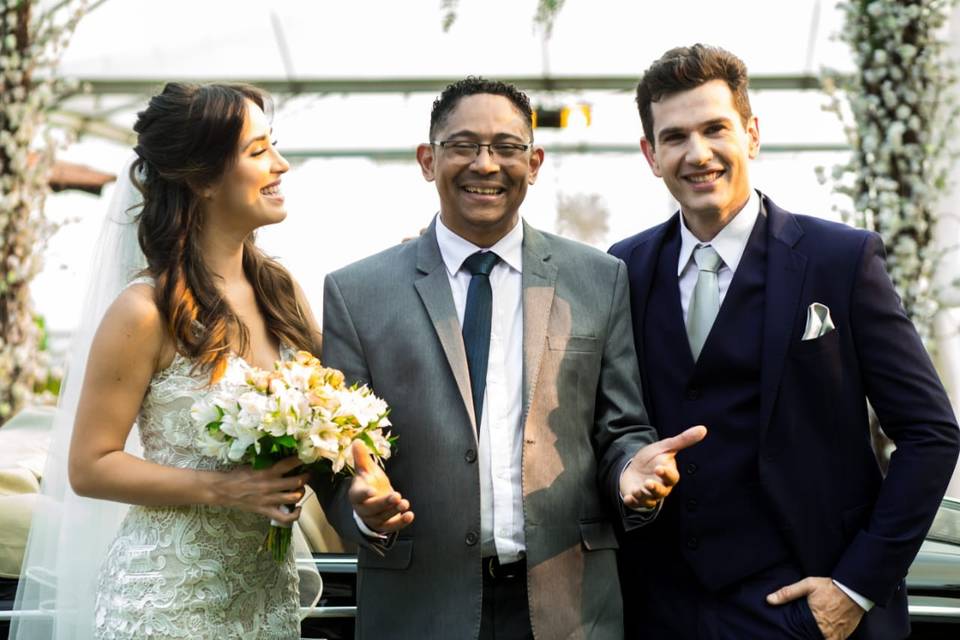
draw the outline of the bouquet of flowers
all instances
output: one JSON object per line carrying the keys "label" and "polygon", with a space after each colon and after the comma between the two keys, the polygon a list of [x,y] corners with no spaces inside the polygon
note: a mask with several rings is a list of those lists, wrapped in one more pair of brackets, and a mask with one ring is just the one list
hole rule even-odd
{"label": "bouquet of flowers", "polygon": [[[378,464],[389,458],[394,439],[383,430],[390,425],[388,405],[365,386],[345,386],[343,372],[323,366],[310,352],[299,351],[293,359],[275,363],[273,372],[250,366],[245,369],[245,379],[229,386],[230,390],[211,394],[195,403],[191,409],[192,418],[201,428],[198,444],[206,454],[226,462],[249,463],[256,469],[266,468],[283,459],[296,454],[306,467],[330,474],[354,473],[354,461],[351,448],[354,441],[363,441]],[[292,538],[291,529],[273,522],[264,545],[278,562],[285,559]]]}

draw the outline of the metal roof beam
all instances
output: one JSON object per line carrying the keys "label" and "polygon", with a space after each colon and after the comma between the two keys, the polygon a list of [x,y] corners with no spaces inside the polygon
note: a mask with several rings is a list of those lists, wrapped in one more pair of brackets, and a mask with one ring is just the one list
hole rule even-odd
{"label": "metal roof beam", "polygon": [[[249,82],[275,95],[306,94],[411,93],[426,92],[436,93],[461,77],[383,77],[379,78],[304,78],[300,79],[230,78],[183,78],[182,80],[192,82],[221,82],[238,81]],[[527,91],[541,92],[595,90],[634,91],[640,75],[618,76],[571,76],[539,77],[535,76],[501,77],[497,79],[512,83]],[[87,86],[93,95],[151,94],[159,90],[165,81],[140,78],[109,78],[87,77],[80,78],[81,86]],[[758,91],[773,90],[821,90],[820,76],[809,74],[753,75],[750,80],[751,89]]]}
{"label": "metal roof beam", "polygon": [[[318,158],[366,158],[376,161],[415,161],[415,148],[406,148],[308,149],[279,149],[280,153],[287,159],[293,161],[301,161]],[[598,154],[636,154],[641,152],[640,145],[620,144],[600,144],[584,143],[582,144],[566,144],[542,145],[547,153],[553,155]],[[820,152],[845,152],[851,150],[847,144],[821,143],[764,143],[761,150],[765,154],[778,154]]]}

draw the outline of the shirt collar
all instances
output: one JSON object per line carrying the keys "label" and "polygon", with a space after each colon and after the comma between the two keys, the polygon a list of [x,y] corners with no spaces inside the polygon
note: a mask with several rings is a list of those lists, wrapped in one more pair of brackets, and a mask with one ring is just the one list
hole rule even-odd
{"label": "shirt collar", "polygon": [[702,242],[696,238],[687,226],[684,217],[680,215],[681,248],[678,262],[677,275],[681,275],[688,264],[696,247],[700,245],[710,245],[715,249],[726,267],[735,272],[740,261],[760,211],[760,199],[758,193],[751,188],[749,198],[746,204],[722,230],[713,238],[707,242]]}
{"label": "shirt collar", "polygon": [[[467,257],[482,249],[467,240],[456,234],[444,225],[439,213],[436,217],[436,236],[440,253],[449,275],[453,277],[458,273]],[[513,270],[522,273],[522,258],[523,224],[519,217],[517,224],[502,238],[489,249],[497,254],[503,262]]]}

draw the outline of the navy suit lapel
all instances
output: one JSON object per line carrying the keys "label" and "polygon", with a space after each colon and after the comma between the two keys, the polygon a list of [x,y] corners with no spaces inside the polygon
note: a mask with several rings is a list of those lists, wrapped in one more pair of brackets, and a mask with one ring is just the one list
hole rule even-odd
{"label": "navy suit lapel", "polygon": [[[676,212],[670,219],[657,227],[646,241],[636,246],[626,260],[630,284],[631,308],[634,330],[634,338],[637,352],[641,381],[648,380],[648,369],[646,359],[640,349],[644,335],[646,319],[646,307],[661,251],[670,230],[679,224],[679,212]],[[647,387],[643,385],[645,397]],[[649,398],[644,397],[645,401],[649,402]]]}
{"label": "navy suit lapel", "polygon": [[765,295],[765,309],[762,350],[761,389],[761,428],[764,435],[769,426],[787,356],[787,352],[795,324],[805,273],[807,257],[793,248],[803,235],[803,231],[794,216],[778,207],[764,196],[761,201],[767,215],[768,235],[768,250]]}

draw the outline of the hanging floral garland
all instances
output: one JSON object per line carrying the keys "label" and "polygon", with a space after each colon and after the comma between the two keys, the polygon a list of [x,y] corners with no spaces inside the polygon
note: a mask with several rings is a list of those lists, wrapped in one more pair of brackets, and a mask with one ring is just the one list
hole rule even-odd
{"label": "hanging floral garland", "polygon": [[934,287],[934,270],[946,251],[934,242],[939,203],[949,187],[947,178],[957,157],[956,146],[951,139],[958,112],[952,89],[957,79],[941,35],[955,0],[849,0],[837,4],[846,17],[840,39],[852,49],[858,71],[850,78],[840,80],[836,74],[825,77],[825,85],[833,98],[829,108],[844,120],[846,136],[854,152],[847,163],[833,167],[834,191],[850,198],[850,209],[841,211],[850,223],[879,232],[887,249],[888,269],[906,309],[928,347],[933,349],[933,321],[942,306],[943,292]]}
{"label": "hanging floral garland", "polygon": [[55,76],[57,64],[72,32],[86,8],[86,0],[62,0],[44,12],[39,9],[40,3],[29,0],[0,0],[0,424],[46,388],[50,372],[42,347],[43,336],[42,325],[34,313],[28,285],[41,268],[43,250],[55,227],[44,217],[43,208],[56,144],[49,129],[44,127],[46,116],[62,97],[75,90],[76,86]]}

